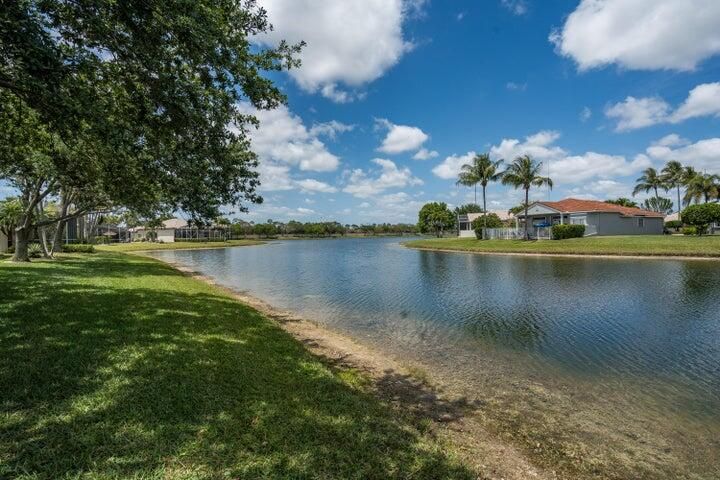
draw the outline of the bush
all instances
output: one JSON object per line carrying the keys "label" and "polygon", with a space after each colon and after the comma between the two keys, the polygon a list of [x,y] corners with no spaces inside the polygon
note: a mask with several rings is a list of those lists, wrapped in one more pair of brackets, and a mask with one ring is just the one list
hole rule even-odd
{"label": "bush", "polygon": [[95,249],[93,245],[85,244],[68,244],[63,246],[63,252],[68,253],[95,253]]}
{"label": "bush", "polygon": [[705,203],[707,204],[692,205],[683,210],[681,215],[683,222],[693,227],[695,227],[698,235],[705,233],[709,225],[716,222],[720,222],[720,204],[714,203]]}
{"label": "bush", "polygon": [[692,235],[697,235],[698,233],[698,231],[696,227],[684,227],[682,230],[683,235],[691,236]]}
{"label": "bush", "polygon": [[585,225],[567,224],[552,225],[552,238],[556,240],[566,239],[573,238],[580,238],[584,236],[585,232]]}
{"label": "bush", "polygon": [[482,240],[482,230],[485,226],[485,221],[488,228],[503,228],[503,223],[497,214],[493,213],[488,213],[485,218],[479,217],[472,222],[472,227],[475,232],[477,238]]}
{"label": "bush", "polygon": [[678,231],[682,228],[683,224],[683,222],[679,220],[672,220],[674,221],[669,221],[664,224],[665,228],[669,229],[673,229],[677,232]]}
{"label": "bush", "polygon": [[42,248],[40,244],[38,243],[32,243],[28,245],[28,257],[31,258],[38,258],[42,256]]}

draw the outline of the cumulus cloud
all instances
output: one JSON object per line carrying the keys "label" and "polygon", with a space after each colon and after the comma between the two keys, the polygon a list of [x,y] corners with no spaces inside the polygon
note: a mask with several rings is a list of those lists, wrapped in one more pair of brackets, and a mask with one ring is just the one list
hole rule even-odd
{"label": "cumulus cloud", "polygon": [[555,31],[549,36],[560,54],[573,59],[581,71],[616,64],[624,68],[645,70],[668,69],[685,71],[695,69],[699,62],[720,52],[720,3],[716,0],[583,0],[568,17],[561,29]]}
{"label": "cumulus cloud", "polygon": [[665,121],[668,116],[669,106],[665,101],[657,97],[643,98],[637,98],[630,96],[623,101],[608,107],[605,111],[605,115],[609,118],[617,120],[616,131],[620,132],[632,130],[649,126]]}
{"label": "cumulus cloud", "polygon": [[335,120],[327,122],[314,124],[309,131],[310,135],[317,136],[325,136],[330,139],[335,140],[338,134],[352,131],[355,127],[355,125],[344,124]]}
{"label": "cumulus cloud", "polygon": [[452,155],[447,157],[439,164],[432,169],[433,174],[440,178],[448,180],[452,179],[456,180],[461,169],[462,165],[470,163],[476,154],[473,150],[463,155]]}
{"label": "cumulus cloud", "polygon": [[381,145],[377,150],[384,153],[395,154],[419,149],[429,137],[429,136],[418,127],[403,125],[396,125],[385,119],[376,119],[376,128],[384,128],[388,130],[386,136]]}
{"label": "cumulus cloud", "polygon": [[670,105],[662,98],[654,97],[637,98],[630,96],[623,101],[606,108],[605,113],[607,117],[617,120],[616,131],[627,131],[663,123],[679,123],[692,118],[707,116],[720,116],[720,82],[698,85],[690,91],[687,98],[676,110],[671,112]]}
{"label": "cumulus cloud", "polygon": [[580,113],[579,117],[581,121],[583,123],[588,121],[592,116],[592,111],[589,107],[585,106]]}
{"label": "cumulus cloud", "polygon": [[273,110],[258,110],[246,105],[241,105],[241,110],[254,116],[260,121],[260,127],[256,129],[250,129],[252,148],[260,157],[261,161],[296,166],[301,170],[323,172],[336,170],[340,162],[338,157],[328,151],[324,143],[317,138],[318,132],[313,132],[307,129],[303,123],[301,118],[289,111],[287,107],[282,105]]}
{"label": "cumulus cloud", "polygon": [[367,198],[381,193],[390,188],[400,188],[408,186],[414,186],[423,184],[422,180],[413,176],[409,168],[399,168],[394,162],[386,159],[376,158],[370,161],[379,167],[379,171],[366,172],[361,169],[357,169],[347,172],[347,184],[343,190],[345,192],[360,198]]}
{"label": "cumulus cloud", "polygon": [[686,141],[671,143],[659,141],[647,148],[646,152],[648,156],[659,163],[663,163],[672,160],[676,160],[686,165],[692,166],[697,169],[709,173],[717,174],[720,173],[720,138],[715,137],[701,140],[694,143],[689,143]]}
{"label": "cumulus cloud", "polygon": [[[670,119],[672,123],[678,123],[691,118],[705,116],[720,116],[720,82],[703,84],[699,85],[690,91],[687,99],[677,109],[672,115]],[[718,27],[720,30],[720,23]]]}
{"label": "cumulus cloud", "polygon": [[342,103],[352,101],[358,97],[358,89],[380,77],[403,57],[414,45],[403,37],[403,24],[407,19],[417,15],[424,2],[415,0],[261,0],[260,4],[266,9],[274,30],[255,39],[265,44],[275,46],[284,39],[292,43],[303,41],[307,44],[301,54],[302,66],[289,72],[301,88],[309,92],[317,92],[334,101]]}
{"label": "cumulus cloud", "polygon": [[666,147],[681,146],[686,145],[690,143],[690,141],[686,139],[681,137],[677,134],[669,134],[654,142],[653,141],[653,146],[662,146]]}
{"label": "cumulus cloud", "polygon": [[436,151],[431,151],[425,148],[422,148],[415,153],[412,158],[416,160],[427,160],[433,158],[435,158],[440,154]]}
{"label": "cumulus cloud", "polygon": [[569,192],[573,197],[599,200],[603,200],[621,197],[629,197],[633,189],[633,185],[613,180],[598,180],[593,182],[589,182],[580,186],[573,188]]}
{"label": "cumulus cloud", "polygon": [[315,179],[304,179],[295,182],[300,188],[303,192],[308,193],[320,192],[321,193],[333,193],[337,192],[337,188],[325,182],[319,181]]}

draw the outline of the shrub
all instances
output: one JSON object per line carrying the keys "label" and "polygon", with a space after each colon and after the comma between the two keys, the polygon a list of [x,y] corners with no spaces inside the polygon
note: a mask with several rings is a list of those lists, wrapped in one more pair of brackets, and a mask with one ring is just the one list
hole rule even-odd
{"label": "shrub", "polygon": [[585,225],[567,224],[552,225],[552,238],[556,240],[566,239],[573,238],[579,238],[584,236],[585,232]]}
{"label": "shrub", "polygon": [[714,203],[705,203],[707,204],[692,205],[683,210],[681,216],[684,223],[696,228],[698,236],[705,233],[709,225],[716,222],[720,222],[720,204]]}
{"label": "shrub", "polygon": [[485,226],[486,221],[487,228],[503,228],[503,223],[497,214],[493,213],[488,213],[486,216],[485,220],[484,220],[482,216],[475,219],[472,223],[472,227],[475,232],[477,238],[482,240],[482,230]]}
{"label": "shrub", "polygon": [[684,227],[682,230],[683,235],[689,235],[687,236],[693,235],[697,235],[698,233],[698,231],[696,227]]}
{"label": "shrub", "polygon": [[677,232],[678,231],[682,228],[683,224],[683,222],[679,220],[672,220],[674,221],[669,221],[664,224],[665,228],[669,229],[673,229]]}
{"label": "shrub", "polygon": [[39,243],[32,243],[28,245],[28,257],[31,258],[37,258],[41,257],[42,253],[42,249]]}
{"label": "shrub", "polygon": [[95,253],[95,249],[93,245],[85,244],[68,244],[63,246],[63,252],[68,253]]}

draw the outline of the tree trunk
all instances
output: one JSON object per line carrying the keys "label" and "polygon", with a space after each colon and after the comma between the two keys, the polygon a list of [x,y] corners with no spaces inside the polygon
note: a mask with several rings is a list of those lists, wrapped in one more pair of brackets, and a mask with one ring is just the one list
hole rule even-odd
{"label": "tree trunk", "polygon": [[678,183],[677,188],[677,196],[678,202],[677,206],[678,216],[678,220],[681,220],[681,214],[680,216],[681,208],[681,195],[680,186]]}
{"label": "tree trunk", "polygon": [[483,234],[482,236],[484,240],[484,237],[485,229],[487,229],[487,219],[486,198],[486,188],[483,184],[482,190],[483,204]]}
{"label": "tree trunk", "polygon": [[474,184],[474,204],[477,205],[477,184]]}
{"label": "tree trunk", "polygon": [[525,214],[525,239],[528,240],[530,239],[529,230],[529,221],[528,216],[529,204],[528,206],[529,198],[529,188],[525,188],[525,209],[524,207]]}
{"label": "tree trunk", "polygon": [[12,259],[13,262],[29,262],[28,247],[29,242],[30,230],[28,227],[16,227],[14,234],[14,253]]}

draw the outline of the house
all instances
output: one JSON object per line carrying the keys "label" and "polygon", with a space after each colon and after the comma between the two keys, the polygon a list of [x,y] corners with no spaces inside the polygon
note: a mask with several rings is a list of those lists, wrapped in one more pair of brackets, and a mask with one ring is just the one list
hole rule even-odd
{"label": "house", "polygon": [[0,231],[0,253],[5,253],[8,249],[9,242],[7,237],[4,233]]}
{"label": "house", "polygon": [[187,221],[177,218],[164,221],[160,227],[153,229],[142,227],[138,227],[130,229],[132,241],[136,241],[149,240],[167,243],[171,243],[175,242],[176,230],[188,228]]}
{"label": "house", "polygon": [[[483,216],[483,213],[470,213],[462,215],[458,215],[458,233],[459,237],[475,237],[476,235],[472,226],[473,221]],[[488,214],[496,214],[502,221],[507,222],[515,220],[515,216],[504,210],[488,210]]]}
{"label": "house", "polygon": [[[600,201],[568,198],[558,201],[533,202],[528,209],[528,220],[532,226],[530,235],[541,238],[550,236],[550,226],[557,224],[581,224],[586,226],[585,236],[597,235],[601,236],[620,235],[659,235],[663,233],[664,223],[664,214],[637,208],[622,206]],[[521,223],[520,228],[524,228],[525,214],[522,212],[517,215]]]}

